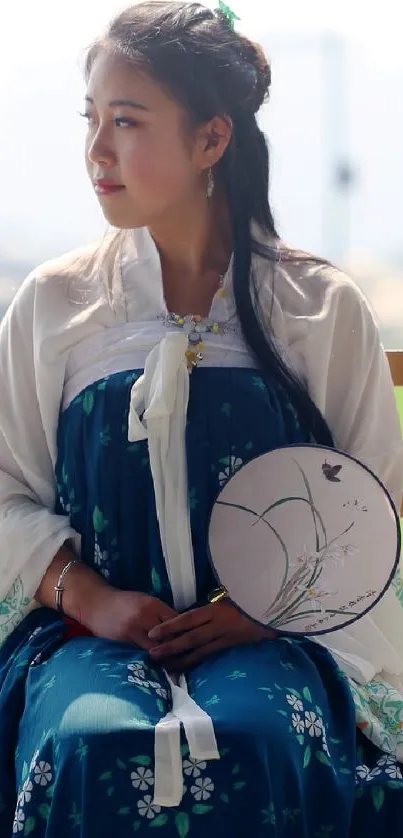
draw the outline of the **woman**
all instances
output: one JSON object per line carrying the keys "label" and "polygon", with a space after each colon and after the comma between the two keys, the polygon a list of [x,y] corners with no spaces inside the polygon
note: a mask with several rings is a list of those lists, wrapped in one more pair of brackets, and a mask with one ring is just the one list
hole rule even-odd
{"label": "woman", "polygon": [[260,49],[234,32],[228,19],[197,4],[143,3],[120,14],[87,54],[87,168],[107,221],[120,232],[104,242],[41,267],[23,284],[1,327],[0,372],[3,403],[0,418],[1,628],[4,640],[0,653],[0,833],[45,838],[146,835],[155,826],[168,838],[179,835],[300,836],[399,835],[403,808],[403,783],[394,743],[367,722],[364,732],[355,726],[365,708],[361,692],[375,679],[387,689],[403,670],[402,651],[393,647],[387,615],[401,638],[402,613],[394,593],[352,629],[337,633],[325,647],[307,639],[279,638],[252,623],[217,593],[206,550],[208,516],[217,491],[241,462],[280,445],[310,441],[335,444],[372,466],[399,502],[403,475],[403,450],[390,375],[372,316],[355,285],[327,264],[288,251],[278,239],[268,201],[268,152],[255,117],[270,88],[270,69]]}

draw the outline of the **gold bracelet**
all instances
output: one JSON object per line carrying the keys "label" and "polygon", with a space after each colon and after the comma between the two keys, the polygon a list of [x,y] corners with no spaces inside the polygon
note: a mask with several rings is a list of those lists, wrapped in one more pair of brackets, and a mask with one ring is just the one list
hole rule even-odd
{"label": "gold bracelet", "polygon": [[223,586],[213,590],[208,596],[208,600],[210,604],[214,604],[220,602],[229,597],[227,589]]}

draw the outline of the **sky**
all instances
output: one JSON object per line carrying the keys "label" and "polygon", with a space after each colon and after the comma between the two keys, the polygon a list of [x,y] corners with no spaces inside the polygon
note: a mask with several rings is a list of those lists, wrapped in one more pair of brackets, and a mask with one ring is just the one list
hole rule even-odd
{"label": "sky", "polygon": [[[359,0],[340,0],[333,4],[307,0],[229,0],[240,19],[239,28],[250,37],[261,40],[273,59],[273,95],[269,110],[263,112],[262,124],[270,137],[274,167],[273,200],[286,238],[299,246],[305,246],[337,260],[343,239],[350,236],[356,253],[376,257],[396,252],[401,244],[403,179],[403,55],[397,0],[373,4]],[[82,243],[105,229],[99,208],[86,180],[82,155],[83,127],[76,116],[84,91],[79,62],[85,48],[118,10],[128,4],[109,0],[71,0],[61,6],[53,0],[18,0],[1,8],[0,103],[2,129],[0,135],[1,182],[3,198],[0,202],[0,254],[41,259]],[[348,206],[343,198],[333,196],[329,186],[329,168],[335,158],[345,155],[347,149],[359,162],[359,184]],[[349,47],[348,59],[343,58],[344,43]]]}
{"label": "sky", "polygon": [[[258,38],[262,30],[262,22],[268,29],[291,28],[300,33],[327,28],[346,34],[353,35],[377,61],[383,67],[403,67],[403,52],[401,48],[401,27],[397,25],[399,12],[399,0],[384,0],[380,3],[370,3],[366,0],[339,0],[335,3],[325,3],[321,0],[238,0],[231,0],[229,5],[241,19],[240,27],[247,34]],[[108,0],[72,0],[62,7],[53,0],[20,0],[16,3],[7,2],[2,9],[2,39],[0,55],[0,70],[2,76],[21,63],[35,61],[40,54],[43,58],[70,56],[88,43],[102,26],[120,9],[129,4]],[[214,8],[217,3],[205,2],[207,6]]]}

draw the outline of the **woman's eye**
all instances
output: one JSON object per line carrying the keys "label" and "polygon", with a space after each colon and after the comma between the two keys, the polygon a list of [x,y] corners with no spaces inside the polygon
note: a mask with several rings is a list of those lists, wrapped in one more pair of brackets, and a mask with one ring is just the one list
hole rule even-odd
{"label": "woman's eye", "polygon": [[80,117],[84,118],[88,123],[89,124],[91,123],[92,119],[92,117],[90,113],[86,112],[82,113],[83,112],[78,112]]}
{"label": "woman's eye", "polygon": [[117,117],[114,121],[116,126],[119,127],[133,127],[137,125],[137,124],[136,120],[121,118]]}
{"label": "woman's eye", "polygon": [[[114,120],[116,127],[123,128],[128,128],[137,126],[137,121],[129,118],[117,117]],[[91,113],[87,112],[79,112],[79,116],[85,119],[89,125],[92,125],[94,121]]]}

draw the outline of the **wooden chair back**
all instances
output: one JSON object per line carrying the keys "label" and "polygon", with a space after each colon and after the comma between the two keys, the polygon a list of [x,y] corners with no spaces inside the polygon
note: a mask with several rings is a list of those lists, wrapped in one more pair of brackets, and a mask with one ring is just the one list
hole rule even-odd
{"label": "wooden chair back", "polygon": [[403,386],[403,351],[387,351],[387,356],[393,380],[395,387],[399,386]]}
{"label": "wooden chair back", "polygon": [[[393,380],[395,387],[403,387],[403,351],[387,351],[387,356]],[[403,500],[400,514],[403,519]]]}

